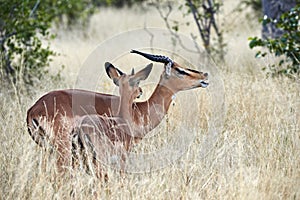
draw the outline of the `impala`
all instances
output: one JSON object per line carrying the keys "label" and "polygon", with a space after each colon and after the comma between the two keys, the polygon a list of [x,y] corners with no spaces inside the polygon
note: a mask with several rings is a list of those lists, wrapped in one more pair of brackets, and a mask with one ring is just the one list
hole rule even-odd
{"label": "impala", "polygon": [[141,91],[138,85],[141,80],[145,80],[149,75],[152,69],[153,64],[150,64],[142,70],[135,74],[133,70],[131,75],[127,75],[116,68],[111,63],[106,63],[105,66],[109,76],[119,88],[120,102],[116,117],[110,117],[96,114],[83,116],[76,121],[72,136],[73,139],[72,144],[74,148],[73,151],[78,158],[80,163],[85,162],[86,167],[90,167],[88,164],[92,161],[94,166],[89,170],[95,173],[98,178],[102,176],[101,162],[110,163],[112,158],[115,158],[112,164],[120,164],[121,170],[123,172],[126,154],[129,150],[129,148],[134,141],[134,133],[133,104],[134,99],[140,96]]}
{"label": "impala", "polygon": [[[27,122],[29,133],[35,142],[42,146],[48,141],[59,151],[58,164],[63,165],[70,166],[71,162],[71,151],[72,147],[71,138],[71,134],[76,118],[88,114],[93,114],[106,115],[109,117],[116,116],[117,112],[113,109],[114,105],[119,105],[120,101],[120,97],[112,95],[74,89],[69,89],[50,92],[40,98],[27,112]],[[142,102],[137,102],[133,104],[133,118],[135,125],[133,130],[136,142],[142,139],[146,134],[157,126],[162,120],[166,114],[172,101],[172,96],[181,91],[201,87],[205,89],[208,85],[207,79],[209,74],[186,68],[181,66],[167,57],[163,56],[154,55],[132,50],[131,53],[135,53],[141,55],[150,60],[156,62],[160,62],[164,64],[164,70],[161,75],[159,82],[150,98],[146,101]],[[51,125],[53,131],[53,137],[44,128]],[[76,98],[76,107],[72,107],[74,98]],[[118,70],[114,73],[120,73]],[[74,109],[77,109],[75,114]],[[88,101],[92,99],[95,101]]]}

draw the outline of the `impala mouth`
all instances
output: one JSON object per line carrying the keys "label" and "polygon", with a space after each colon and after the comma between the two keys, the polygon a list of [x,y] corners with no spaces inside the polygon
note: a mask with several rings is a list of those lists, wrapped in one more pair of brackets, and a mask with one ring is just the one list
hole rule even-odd
{"label": "impala mouth", "polygon": [[206,88],[209,84],[209,83],[205,81],[201,81],[200,84],[200,85],[202,88]]}

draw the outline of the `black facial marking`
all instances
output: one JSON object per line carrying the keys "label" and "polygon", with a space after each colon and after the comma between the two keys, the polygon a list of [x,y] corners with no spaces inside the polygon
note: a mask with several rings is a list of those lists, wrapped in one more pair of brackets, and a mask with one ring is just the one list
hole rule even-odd
{"label": "black facial marking", "polygon": [[200,72],[192,69],[186,69],[192,72],[200,74]]}
{"label": "black facial marking", "polygon": [[181,74],[184,75],[190,76],[190,74],[184,71],[179,69],[180,68],[175,68],[176,71]]}

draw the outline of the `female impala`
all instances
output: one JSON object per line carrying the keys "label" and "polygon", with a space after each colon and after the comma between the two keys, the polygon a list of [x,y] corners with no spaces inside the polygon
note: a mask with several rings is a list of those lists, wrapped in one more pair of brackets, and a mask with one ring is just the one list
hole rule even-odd
{"label": "female impala", "polygon": [[[95,114],[111,116],[116,116],[117,112],[114,110],[112,105],[119,105],[121,99],[117,96],[73,89],[50,92],[39,99],[27,112],[27,123],[29,132],[35,142],[41,145],[49,138],[49,134],[45,130],[46,124],[53,124],[54,137],[58,139],[53,142],[57,148],[60,156],[58,162],[68,166],[70,165],[71,151],[71,134],[75,118],[81,116],[88,114]],[[208,74],[200,72],[195,70],[182,67],[178,64],[167,57],[148,54],[133,50],[132,53],[137,53],[152,61],[164,63],[164,70],[161,76],[158,84],[152,95],[147,101],[134,103],[133,117],[135,125],[135,136],[136,140],[140,139],[159,124],[167,112],[171,103],[173,95],[180,91],[200,87],[204,88],[208,86],[207,80]],[[76,98],[76,107],[73,103]],[[73,111],[77,109],[75,114]],[[42,118],[46,122],[44,124]]]}
{"label": "female impala", "polygon": [[[110,77],[119,88],[120,102],[116,117],[109,117],[101,115],[86,115],[77,120],[73,133],[73,142],[74,152],[76,152],[76,156],[84,156],[87,164],[90,159],[87,155],[92,152],[92,160],[95,167],[89,170],[96,169],[96,176],[99,177],[102,175],[101,170],[101,161],[107,164],[111,163],[111,158],[119,159],[121,170],[123,170],[126,153],[133,142],[134,138],[134,134],[133,103],[134,99],[140,96],[139,82],[146,79],[149,75],[152,69],[153,64],[150,64],[142,70],[135,74],[134,74],[133,70],[131,75],[126,75],[109,63],[106,63],[106,70]],[[123,75],[118,75],[117,71],[122,74]],[[85,153],[80,155],[80,151]]]}

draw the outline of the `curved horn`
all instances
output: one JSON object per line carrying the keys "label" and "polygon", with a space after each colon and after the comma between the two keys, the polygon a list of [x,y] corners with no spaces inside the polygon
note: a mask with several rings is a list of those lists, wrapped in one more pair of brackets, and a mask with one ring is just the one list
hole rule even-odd
{"label": "curved horn", "polygon": [[171,63],[173,64],[173,61],[168,57],[160,55],[154,55],[146,53],[140,52],[141,51],[131,50],[130,54],[131,53],[135,53],[141,55],[146,58],[152,61],[159,62],[166,64]]}

